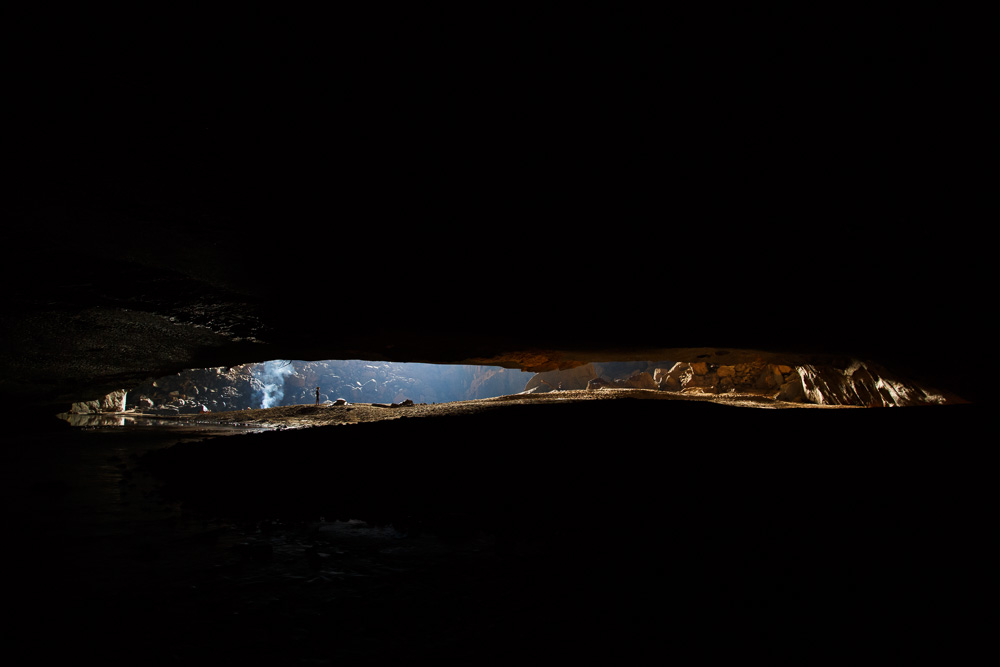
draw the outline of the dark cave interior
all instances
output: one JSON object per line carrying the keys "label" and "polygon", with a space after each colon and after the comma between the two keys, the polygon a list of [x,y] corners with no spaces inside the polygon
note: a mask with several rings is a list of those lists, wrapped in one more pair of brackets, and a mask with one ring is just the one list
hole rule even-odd
{"label": "dark cave interior", "polygon": [[[87,654],[107,663],[383,664],[405,659],[448,664],[492,664],[528,659],[755,656],[775,661],[971,652],[984,625],[992,499],[988,444],[992,341],[987,298],[993,282],[979,205],[980,42],[934,16],[840,16],[814,20],[704,16],[693,24],[678,15],[571,30],[562,19],[521,42],[489,20],[449,47],[403,21],[209,16],[148,23],[131,31],[93,17],[30,21],[19,34],[7,186],[0,398],[20,416],[5,432],[3,495],[15,647],[57,659]],[[542,402],[468,415],[252,434],[73,429],[53,416],[72,404],[179,371],[282,359],[368,359],[387,362],[486,363],[540,372],[599,360],[696,359],[719,351],[816,363],[870,360],[967,400],[941,407],[858,410],[754,410],[687,401]],[[868,26],[857,39],[843,39],[846,26]]]}

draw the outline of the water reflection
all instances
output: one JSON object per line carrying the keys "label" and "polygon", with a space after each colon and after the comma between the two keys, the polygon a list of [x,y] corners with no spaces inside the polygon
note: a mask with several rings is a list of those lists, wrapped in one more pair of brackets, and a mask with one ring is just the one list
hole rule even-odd
{"label": "water reflection", "polygon": [[149,415],[138,413],[123,412],[125,413],[61,413],[56,416],[66,421],[72,426],[98,430],[134,427],[137,432],[154,429],[158,432],[206,436],[229,435],[234,434],[275,430],[275,426],[256,424],[216,423],[194,422],[182,419]]}
{"label": "water reflection", "polygon": [[137,425],[148,426],[176,426],[178,421],[171,419],[163,419],[130,414],[122,412],[109,412],[76,414],[71,412],[65,412],[58,414],[59,418],[69,422],[71,426],[133,426]]}
{"label": "water reflection", "polygon": [[62,413],[57,416],[75,427],[107,427],[140,425],[145,426],[177,426],[182,425],[176,419],[162,418],[136,414],[124,413]]}

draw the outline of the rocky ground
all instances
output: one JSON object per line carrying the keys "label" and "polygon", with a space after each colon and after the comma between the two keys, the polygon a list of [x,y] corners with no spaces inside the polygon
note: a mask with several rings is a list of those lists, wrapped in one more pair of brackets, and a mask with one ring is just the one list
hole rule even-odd
{"label": "rocky ground", "polygon": [[7,605],[18,612],[10,634],[39,660],[98,653],[106,664],[388,664],[404,660],[446,664],[508,664],[533,657],[552,662],[590,657],[620,664],[658,655],[692,661],[708,657],[754,656],[798,663],[819,656],[899,655],[957,646],[977,622],[986,507],[985,449],[966,435],[984,424],[974,405],[870,410],[783,404],[759,397],[619,389],[551,391],[445,405],[308,405],[179,419],[183,427],[65,428],[26,435],[5,450],[3,492],[13,589]]}
{"label": "rocky ground", "polygon": [[593,390],[565,390],[542,393],[524,393],[484,399],[435,404],[422,404],[409,401],[391,404],[379,403],[296,405],[269,408],[177,416],[178,423],[197,425],[219,424],[253,426],[268,428],[291,428],[372,422],[393,419],[470,414],[515,404],[533,404],[557,401],[585,402],[629,398],[641,400],[714,402],[723,405],[776,409],[814,408],[823,409],[857,408],[859,406],[827,405],[781,401],[767,395],[746,393],[715,394],[693,390],[681,393],[652,389],[612,388]]}

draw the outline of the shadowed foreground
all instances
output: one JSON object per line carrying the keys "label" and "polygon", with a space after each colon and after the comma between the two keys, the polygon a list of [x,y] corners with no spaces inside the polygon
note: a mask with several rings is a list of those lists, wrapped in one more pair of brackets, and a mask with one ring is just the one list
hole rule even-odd
{"label": "shadowed foreground", "polygon": [[[631,660],[643,656],[698,662],[720,656],[799,660],[824,656],[885,658],[969,649],[980,628],[988,530],[985,444],[975,439],[984,414],[973,406],[871,410],[764,410],[695,402],[625,400],[549,401],[456,414],[225,437],[173,445],[142,436],[146,455],[121,463],[120,495],[109,499],[99,522],[71,511],[60,526],[40,521],[74,493],[30,486],[13,501],[32,508],[16,517],[17,579],[24,584],[14,630],[39,656],[88,654],[133,663],[236,664],[253,657],[260,664],[377,664],[413,659],[462,664],[494,664],[530,658]],[[117,438],[136,452],[123,433],[62,431],[63,441],[36,442],[27,462],[44,450],[64,458]]]}

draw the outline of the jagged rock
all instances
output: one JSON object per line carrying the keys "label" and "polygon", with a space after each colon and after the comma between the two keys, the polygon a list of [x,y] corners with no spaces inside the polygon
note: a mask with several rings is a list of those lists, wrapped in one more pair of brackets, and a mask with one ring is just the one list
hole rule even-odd
{"label": "jagged rock", "polygon": [[805,400],[822,405],[840,405],[874,407],[887,407],[940,404],[945,402],[945,398],[913,382],[893,376],[884,369],[874,364],[855,361],[846,369],[829,366],[804,365],[797,368]]}
{"label": "jagged rock", "polygon": [[715,372],[708,367],[704,362],[691,363],[690,372],[686,380],[682,379],[683,389],[712,389],[718,384],[718,377]]}
{"label": "jagged rock", "polygon": [[653,375],[653,379],[658,388],[662,390],[673,391],[681,391],[679,379],[675,376],[671,375],[671,369],[677,366],[675,363],[674,367],[668,368],[655,368]]}
{"label": "jagged rock", "polygon": [[123,412],[126,408],[126,399],[127,393],[124,389],[111,392],[100,399],[75,403],[71,405],[70,413],[75,414],[101,413],[104,412]]}
{"label": "jagged rock", "polygon": [[671,391],[681,391],[686,385],[694,373],[691,368],[691,364],[684,362],[678,362],[661,376],[657,384],[660,389]]}
{"label": "jagged rock", "polygon": [[853,387],[854,391],[862,405],[870,406],[881,405],[887,405],[886,398],[879,389],[878,381],[866,367],[859,367],[850,375],[850,382]]}
{"label": "jagged rock", "polygon": [[100,404],[101,410],[105,412],[120,412],[125,410],[127,392],[123,389],[118,391],[112,392],[101,399]]}
{"label": "jagged rock", "polygon": [[604,378],[599,377],[593,379],[588,382],[587,389],[589,391],[597,390],[605,388],[614,386],[613,382]]}
{"label": "jagged rock", "polygon": [[872,363],[856,361],[846,367],[806,365],[793,367],[785,364],[764,363],[759,361],[719,366],[708,364],[679,362],[668,370],[658,368],[651,379],[658,388],[670,391],[701,390],[717,393],[742,392],[767,396],[786,402],[808,402],[820,405],[836,405],[877,407],[936,404],[945,402],[945,398],[912,382],[890,376],[886,370]]}

